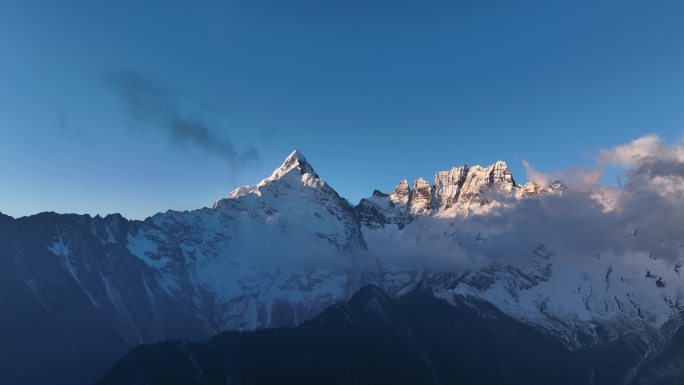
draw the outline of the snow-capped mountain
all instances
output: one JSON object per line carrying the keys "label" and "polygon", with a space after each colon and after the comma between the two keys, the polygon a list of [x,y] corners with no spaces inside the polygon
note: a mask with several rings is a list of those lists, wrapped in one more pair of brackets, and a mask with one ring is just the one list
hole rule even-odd
{"label": "snow-capped mountain", "polygon": [[[224,330],[243,330],[298,325],[335,303],[349,298],[360,287],[373,283],[392,296],[404,295],[419,285],[430,287],[434,295],[457,305],[465,297],[492,304],[507,315],[561,341],[569,350],[628,341],[635,357],[623,380],[632,379],[641,363],[658,353],[679,328],[683,285],[679,266],[649,255],[593,254],[587,257],[554,250],[547,241],[518,228],[495,228],[473,219],[506,214],[505,207],[563,197],[565,187],[559,183],[545,185],[532,181],[519,186],[503,161],[486,167],[464,166],[437,173],[432,184],[422,177],[411,184],[403,179],[390,194],[377,191],[354,207],[323,180],[300,152],[295,151],[270,176],[255,185],[238,188],[210,207],[192,211],[159,213],[143,221],[130,221],[118,215],[98,217],[45,213],[23,218],[0,217],[0,292],[4,311],[0,324],[7,325],[3,339],[10,342],[0,358],[0,370],[23,383],[85,383],[99,376],[124,352],[137,344],[175,338],[201,341]],[[508,251],[516,256],[510,260],[494,254],[505,248],[511,235],[526,238],[530,246]],[[50,350],[35,354],[34,349],[13,348],[43,338],[55,341]],[[23,362],[43,362],[44,371],[10,363],[24,356]],[[625,234],[625,242],[639,235],[635,232]]]}

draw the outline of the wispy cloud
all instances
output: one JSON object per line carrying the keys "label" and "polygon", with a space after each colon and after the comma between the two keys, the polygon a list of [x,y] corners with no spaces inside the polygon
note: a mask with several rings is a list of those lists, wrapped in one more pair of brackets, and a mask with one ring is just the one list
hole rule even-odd
{"label": "wispy cloud", "polygon": [[[626,144],[598,152],[596,167],[574,173],[565,173],[569,187],[563,194],[539,199],[526,199],[505,207],[488,216],[476,216],[464,221],[464,226],[487,229],[497,234],[498,242],[489,243],[488,255],[510,257],[511,252],[536,241],[549,243],[555,250],[575,256],[592,256],[600,252],[619,256],[636,252],[674,261],[684,258],[684,228],[681,223],[684,216],[684,142],[665,144],[658,136],[649,135]],[[607,166],[623,167],[627,181],[623,187],[607,186],[600,182],[601,171]]]}
{"label": "wispy cloud", "polygon": [[77,142],[82,145],[90,145],[91,141],[90,137],[86,134],[85,130],[79,124],[75,123],[71,117],[63,111],[61,109],[58,114],[57,123],[61,133],[69,137]]}
{"label": "wispy cloud", "polygon": [[179,106],[178,95],[174,92],[157,84],[151,80],[130,70],[119,70],[107,73],[105,78],[118,95],[129,117],[137,126],[158,130],[169,137],[172,142],[180,146],[190,145],[204,151],[221,157],[232,163],[241,163],[257,160],[259,156],[257,149],[250,145],[245,150],[238,150],[232,140],[222,131],[208,126],[201,118],[184,114]]}
{"label": "wispy cloud", "polygon": [[[597,152],[595,167],[570,169],[547,174],[538,171],[526,163],[529,176],[543,183],[560,179],[567,187],[562,193],[532,198],[518,199],[497,195],[496,199],[502,204],[488,213],[460,218],[425,217],[417,220],[388,242],[370,252],[387,263],[398,263],[405,267],[438,270],[461,270],[465,268],[474,268],[494,262],[522,266],[529,262],[532,250],[541,243],[558,254],[578,263],[593,266],[591,261],[598,256],[619,259],[625,257],[659,258],[674,263],[681,262],[684,256],[684,143],[665,144],[658,136],[647,136],[626,144]],[[601,172],[608,166],[624,168],[626,182],[623,186],[609,186],[601,182]]]}

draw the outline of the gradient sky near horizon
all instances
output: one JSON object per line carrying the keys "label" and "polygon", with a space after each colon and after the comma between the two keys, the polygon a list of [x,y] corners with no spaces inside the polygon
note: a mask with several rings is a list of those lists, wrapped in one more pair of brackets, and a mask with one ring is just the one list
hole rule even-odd
{"label": "gradient sky near horizon", "polygon": [[507,161],[517,180],[525,181],[523,159],[544,172],[591,164],[593,153],[653,132],[668,141],[681,140],[684,129],[684,1],[190,1],[66,1],[4,0],[0,6],[0,211],[17,217],[47,211],[99,214],[119,212],[130,218],[142,218],[167,209],[192,209],[210,205],[238,185],[252,184],[269,175],[295,147],[305,154],[320,175],[353,204],[377,188],[388,192],[402,179],[428,178],[454,165]]}

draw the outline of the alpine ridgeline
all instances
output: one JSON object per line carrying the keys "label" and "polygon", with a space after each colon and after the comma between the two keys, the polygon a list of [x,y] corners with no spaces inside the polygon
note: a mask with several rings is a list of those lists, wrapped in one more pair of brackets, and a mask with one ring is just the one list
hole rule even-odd
{"label": "alpine ridgeline", "polygon": [[[561,199],[567,188],[559,183],[517,185],[504,161],[486,167],[464,166],[437,173],[432,184],[421,178],[410,184],[403,179],[389,195],[377,190],[354,207],[321,178],[301,153],[295,150],[271,175],[254,186],[239,187],[211,207],[192,211],[159,213],[142,221],[128,220],[118,215],[98,216],[46,213],[16,219],[0,214],[0,298],[2,302],[0,371],[10,383],[37,384],[86,384],[99,378],[125,353],[138,344],[173,339],[201,341],[226,330],[238,331],[300,325],[334,304],[348,299],[360,288],[372,283],[393,298],[408,295],[418,287],[454,307],[467,303],[495,308],[504,317],[554,340],[570,352],[621,350],[611,365],[614,383],[681,375],[684,354],[662,358],[662,351],[680,351],[671,344],[681,341],[680,318],[683,283],[678,266],[648,255],[622,258],[596,254],[577,262],[575,254],[553,250],[544,240],[517,228],[504,230],[529,240],[529,246],[510,252],[518,257],[508,260],[492,253],[503,232],[476,219],[506,215],[506,209],[528,201]],[[654,374],[644,377],[639,373],[642,367]]]}

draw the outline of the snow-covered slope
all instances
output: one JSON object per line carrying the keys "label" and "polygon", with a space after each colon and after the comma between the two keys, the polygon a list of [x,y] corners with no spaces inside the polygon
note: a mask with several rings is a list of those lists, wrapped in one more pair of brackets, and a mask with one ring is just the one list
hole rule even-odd
{"label": "snow-covered slope", "polygon": [[[25,218],[0,217],[4,231],[0,236],[4,269],[11,274],[12,290],[22,293],[21,301],[29,302],[49,319],[67,303],[78,303],[74,317],[84,312],[99,320],[125,346],[171,338],[200,340],[227,329],[246,330],[265,327],[298,325],[366,284],[375,284],[394,296],[402,294],[421,284],[430,286],[437,296],[457,303],[456,298],[475,298],[491,303],[510,316],[539,328],[574,349],[614,340],[626,334],[637,334],[648,351],[660,349],[668,334],[662,328],[678,317],[683,305],[683,284],[678,266],[646,254],[581,256],[551,249],[544,239],[529,238],[528,245],[509,252],[514,258],[492,255],[494,250],[506,249],[510,235],[526,236],[523,229],[497,229],[470,218],[503,215],[500,209],[565,193],[562,184],[541,185],[533,181],[518,186],[504,161],[486,167],[464,166],[436,173],[432,184],[421,178],[411,184],[403,179],[391,194],[377,191],[354,207],[318,176],[304,156],[295,150],[273,174],[255,185],[238,188],[209,208],[183,212],[169,211],[141,221],[129,221],[119,216],[95,217],[46,214]],[[4,315],[13,319],[6,322],[21,323],[19,314]],[[65,288],[65,295],[56,295],[55,288]]]}

